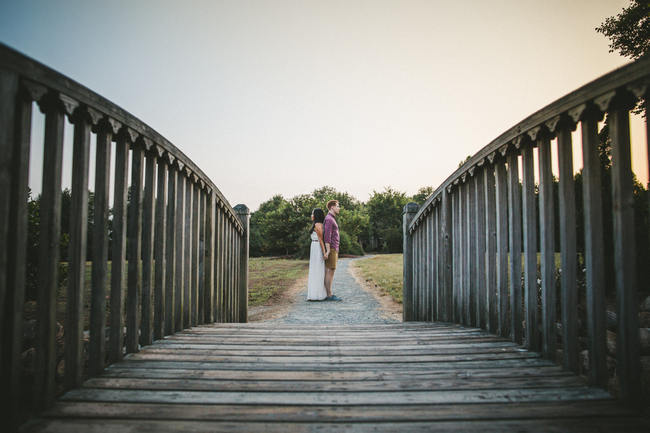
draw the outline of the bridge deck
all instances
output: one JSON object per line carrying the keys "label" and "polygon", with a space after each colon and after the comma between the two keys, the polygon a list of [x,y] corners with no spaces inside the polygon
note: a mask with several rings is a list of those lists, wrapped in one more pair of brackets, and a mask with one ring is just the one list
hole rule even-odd
{"label": "bridge deck", "polygon": [[341,430],[390,432],[399,431],[530,431],[556,432],[577,431],[650,431],[646,421],[615,402],[605,391],[588,387],[583,380],[505,340],[474,329],[446,324],[409,323],[392,325],[318,326],[314,325],[222,324],[194,328],[159,341],[106,370],[102,376],[86,381],[83,386],[62,396],[51,410],[26,426],[25,431],[38,432],[208,431],[213,432],[267,431],[272,432],[335,431]]}

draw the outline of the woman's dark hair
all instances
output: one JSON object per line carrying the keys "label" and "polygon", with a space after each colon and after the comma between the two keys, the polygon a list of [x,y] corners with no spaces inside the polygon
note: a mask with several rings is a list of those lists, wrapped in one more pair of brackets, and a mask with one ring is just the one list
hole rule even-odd
{"label": "woman's dark hair", "polygon": [[324,221],[325,215],[323,210],[319,208],[315,208],[312,212],[314,216],[314,220],[311,228],[309,233],[311,234],[314,230],[316,222],[317,223],[323,223]]}

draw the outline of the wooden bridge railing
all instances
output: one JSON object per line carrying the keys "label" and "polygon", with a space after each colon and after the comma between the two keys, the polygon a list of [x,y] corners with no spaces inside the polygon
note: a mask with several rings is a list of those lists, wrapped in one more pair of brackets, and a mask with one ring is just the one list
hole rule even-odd
{"label": "wooden bridge railing", "polygon": [[[584,260],[586,295],[585,306],[589,373],[592,383],[605,388],[608,384],[606,333],[607,328],[605,270],[609,264],[613,269],[617,302],[616,370],[622,399],[633,401],[640,397],[640,358],[637,290],[648,285],[648,281],[637,281],[637,267],[648,267],[649,263],[637,263],[636,242],[648,243],[648,239],[635,239],[629,112],[639,101],[645,101],[644,111],[648,113],[650,73],[650,58],[646,57],[612,72],[578,89],[526,118],[479,151],[443,182],[418,210],[418,204],[410,203],[404,208],[404,320],[430,321],[439,320],[479,327],[512,340],[552,360],[556,359],[559,339],[562,343],[563,367],[575,371],[579,369],[578,272],[578,259]],[[598,151],[598,123],[607,115],[611,149],[611,206],[605,208],[601,185],[601,164]],[[572,133],[578,125],[581,133],[583,162],[581,207],[584,218],[584,249],[577,250],[577,209],[574,171]],[[557,139],[559,191],[553,199],[552,139]],[[605,236],[612,236],[614,264],[606,263]],[[559,294],[556,288],[556,251],[561,255]],[[603,223],[606,211],[611,215],[613,233],[607,233]],[[534,148],[538,154],[538,195],[535,190]]]}
{"label": "wooden bridge railing", "polygon": [[[240,204],[233,209],[212,181],[180,150],[141,121],[89,89],[1,44],[0,49],[0,334],[3,410],[8,410],[7,419],[19,420],[25,406],[36,412],[51,405],[57,392],[80,385],[84,375],[98,375],[108,363],[113,363],[155,340],[194,325],[210,322],[245,322],[247,318],[248,250],[248,208]],[[26,382],[21,359],[24,349],[24,319],[28,214],[28,181],[31,141],[33,103],[37,103],[45,117],[44,146],[40,207],[35,354],[32,383]],[[57,357],[57,294],[59,281],[64,124],[66,116],[74,126],[69,256],[64,328],[64,385],[56,383]],[[86,257],[91,135],[96,134],[95,149],[94,215],[91,253]],[[90,299],[84,299],[86,260],[92,262]],[[90,304],[86,358],[83,350],[85,304]],[[112,181],[113,189],[112,219],[108,217]],[[109,224],[113,230],[109,241]]]}

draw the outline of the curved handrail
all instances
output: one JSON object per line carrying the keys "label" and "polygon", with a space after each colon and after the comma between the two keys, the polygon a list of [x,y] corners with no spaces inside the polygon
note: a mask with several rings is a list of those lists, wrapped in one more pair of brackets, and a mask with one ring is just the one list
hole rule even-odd
{"label": "curved handrail", "polygon": [[[403,278],[404,320],[442,320],[480,327],[541,353],[546,359],[555,360],[559,357],[558,340],[562,343],[562,366],[577,373],[582,370],[580,359],[583,348],[588,350],[588,375],[592,384],[606,388],[609,382],[608,359],[607,330],[616,331],[616,371],[622,399],[636,404],[643,398],[638,379],[641,373],[638,309],[638,290],[647,279],[647,267],[637,259],[647,253],[646,239],[637,240],[637,206],[644,197],[635,197],[631,159],[630,110],[643,101],[646,118],[646,140],[650,140],[647,115],[650,110],[650,56],[645,56],[581,87],[525,118],[480,150],[449,176],[421,206],[409,202],[403,214],[404,268]],[[599,151],[599,123],[606,114],[608,121],[611,156],[605,176]],[[583,173],[577,179],[574,173],[572,131],[580,125]],[[606,294],[612,295],[615,288],[617,302],[615,326],[609,323],[606,311]],[[580,340],[579,305],[586,313],[587,344]],[[552,163],[553,154],[557,154],[558,170],[555,178]],[[578,199],[577,184],[581,186],[582,200]],[[579,290],[587,293],[579,302]],[[551,146],[551,139],[557,139],[557,147]],[[538,152],[536,173],[534,149]]]}
{"label": "curved handrail", "polygon": [[177,147],[147,124],[117,105],[79,83],[52,69],[35,60],[28,57],[5,45],[0,42],[0,62],[6,69],[14,71],[24,78],[45,86],[49,89],[71,98],[76,102],[97,111],[103,115],[120,123],[122,128],[130,129],[132,141],[140,139],[146,142],[147,150],[153,145],[160,146],[159,155],[161,151],[166,153],[183,166],[181,170],[185,169],[188,177],[194,175],[217,195],[221,205],[227,209],[233,223],[237,225],[240,232],[244,230],[236,215],[234,209],[212,180],[190,159]]}
{"label": "curved handrail", "polygon": [[[410,232],[421,222],[423,214],[430,212],[431,206],[440,200],[441,191],[458,182],[463,176],[472,175],[474,169],[483,165],[486,159],[493,160],[497,152],[505,153],[510,145],[519,146],[516,140],[520,140],[535,128],[547,128],[546,123],[563,116],[570,115],[571,110],[578,108],[584,104],[598,104],[597,99],[604,96],[607,103],[612,95],[607,95],[614,91],[631,91],[636,92],[638,96],[646,91],[650,74],[650,55],[616,69],[571,92],[532,114],[504,132],[479,151],[449,176],[427,199],[414,217],[409,227]],[[626,89],[626,85],[635,89]]]}
{"label": "curved handrail", "polygon": [[[0,387],[6,402],[2,410],[12,429],[24,418],[25,409],[34,413],[52,405],[56,394],[57,365],[61,357],[57,347],[57,295],[59,288],[62,178],[65,117],[73,124],[71,193],[64,344],[64,390],[80,386],[85,364],[89,376],[98,375],[108,363],[120,362],[124,355],[189,326],[213,322],[246,322],[247,316],[249,209],[244,205],[232,207],[209,177],[182,151],[141,120],[95,92],[44,65],[0,43],[0,312],[0,345],[2,349]],[[31,246],[37,260],[28,261],[28,232],[33,216],[27,211],[33,103],[38,104],[45,117],[42,186],[38,211],[38,251]],[[36,302],[36,332],[30,345],[36,353],[31,387],[23,386],[23,315],[29,266],[39,278],[33,284]],[[91,132],[95,132],[95,189],[92,240],[87,238]],[[87,259],[91,259],[88,339],[84,340],[84,328]],[[113,186],[112,231],[109,227],[109,190]],[[112,143],[115,149],[113,168],[111,163]],[[87,341],[87,363],[82,349]]]}

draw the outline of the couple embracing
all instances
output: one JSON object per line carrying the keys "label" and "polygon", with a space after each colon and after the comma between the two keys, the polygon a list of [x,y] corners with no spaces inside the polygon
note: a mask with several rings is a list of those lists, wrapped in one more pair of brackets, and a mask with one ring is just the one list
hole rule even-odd
{"label": "couple embracing", "polygon": [[326,216],[322,209],[317,208],[312,211],[311,218],[313,222],[310,232],[311,241],[307,300],[312,301],[341,301],[342,299],[332,294],[332,283],[338,259],[339,241],[339,229],[335,217],[340,213],[340,206],[338,200],[330,200],[327,204],[328,212]]}

